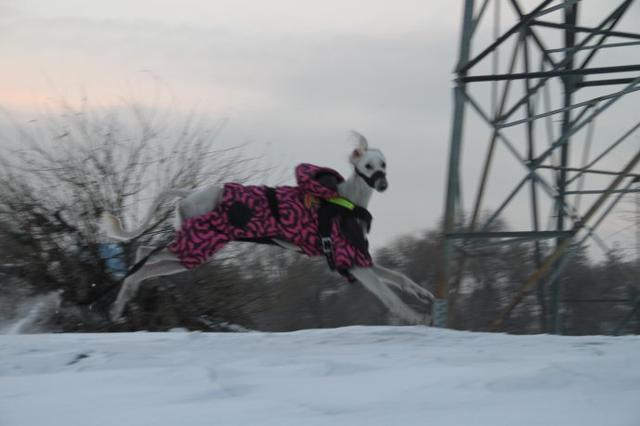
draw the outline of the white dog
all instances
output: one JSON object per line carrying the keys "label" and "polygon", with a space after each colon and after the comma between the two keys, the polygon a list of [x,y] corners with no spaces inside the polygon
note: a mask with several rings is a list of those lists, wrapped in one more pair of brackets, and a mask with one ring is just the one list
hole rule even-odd
{"label": "white dog", "polygon": [[[417,298],[429,307],[429,313],[434,297],[430,292],[417,284],[403,274],[375,265],[368,267],[352,267],[348,269],[348,274],[357,280],[376,296],[391,312],[407,322],[417,324],[430,324],[431,314],[419,314],[404,303],[390,288],[392,286]],[[147,229],[153,218],[155,211],[163,201],[172,198],[179,198],[176,210],[177,214],[178,230],[186,220],[207,214],[220,205],[223,194],[223,186],[209,186],[192,190],[169,190],[164,192],[155,200],[145,221],[135,230],[127,232],[123,229],[119,219],[108,213],[103,213],[101,227],[111,239],[127,241],[140,235]],[[354,132],[358,144],[350,158],[353,169],[352,176],[337,185],[337,192],[342,198],[366,209],[374,190],[382,193],[387,187],[385,158],[380,150],[369,148],[367,140],[361,135]],[[152,247],[140,247],[137,252],[136,262],[148,257],[145,263],[125,278],[115,301],[110,310],[111,319],[116,321],[121,318],[127,304],[136,294],[141,283],[149,278],[174,274],[188,270],[174,252],[166,248],[157,251]],[[276,243],[284,248],[300,251],[298,247],[290,241],[275,239]]]}

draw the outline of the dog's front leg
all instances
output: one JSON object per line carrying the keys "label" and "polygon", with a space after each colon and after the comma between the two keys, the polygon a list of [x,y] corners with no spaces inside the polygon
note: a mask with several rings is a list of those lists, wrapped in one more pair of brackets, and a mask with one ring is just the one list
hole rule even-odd
{"label": "dog's front leg", "polygon": [[373,268],[378,276],[381,277],[394,285],[401,290],[414,296],[422,302],[426,304],[432,304],[435,298],[430,291],[422,287],[401,272],[396,271],[376,265],[371,268]]}
{"label": "dog's front leg", "polygon": [[414,324],[424,324],[430,320],[417,313],[403,302],[388,286],[375,272],[373,268],[366,268],[356,267],[349,270],[350,273],[364,286],[372,293],[388,308],[390,312],[407,322]]}

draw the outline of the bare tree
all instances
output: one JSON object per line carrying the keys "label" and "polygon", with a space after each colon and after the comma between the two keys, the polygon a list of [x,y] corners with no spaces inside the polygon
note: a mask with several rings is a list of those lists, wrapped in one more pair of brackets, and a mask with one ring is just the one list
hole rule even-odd
{"label": "bare tree", "polygon": [[114,252],[126,266],[132,258],[134,247],[141,243],[149,244],[167,237],[170,226],[167,220],[173,211],[170,206],[161,208],[151,229],[138,239],[122,245],[119,250],[108,253],[96,221],[103,210],[113,211],[130,223],[137,221],[149,201],[165,188],[190,188],[207,183],[214,183],[234,178],[238,181],[244,180],[249,169],[245,163],[254,160],[244,157],[242,147],[218,149],[214,142],[225,121],[210,125],[193,113],[179,122],[158,108],[149,108],[133,103],[109,110],[91,109],[85,100],[77,109],[64,102],[59,110],[45,112],[36,120],[16,125],[14,135],[9,141],[5,134],[0,157],[0,248],[4,269],[11,268],[11,274],[33,285],[40,291],[63,290],[64,306],[71,307],[86,304],[113,285],[119,276],[114,269]]}

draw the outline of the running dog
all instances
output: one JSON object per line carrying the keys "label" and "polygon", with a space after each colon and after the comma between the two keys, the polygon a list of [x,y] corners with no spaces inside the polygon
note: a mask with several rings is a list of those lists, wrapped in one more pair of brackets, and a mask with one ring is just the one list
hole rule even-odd
{"label": "running dog", "polygon": [[387,189],[386,160],[381,150],[370,148],[367,139],[354,131],[357,146],[349,158],[354,173],[346,180],[334,170],[306,164],[299,165],[296,169],[297,186],[268,187],[264,186],[247,186],[231,183],[220,186],[214,185],[192,190],[168,190],[159,195],[153,203],[147,217],[136,230],[126,231],[117,217],[105,212],[101,219],[101,226],[108,237],[121,241],[129,241],[144,233],[161,203],[169,199],[178,199],[176,209],[177,223],[174,241],[164,248],[140,247],[135,255],[137,265],[125,279],[109,312],[112,321],[120,321],[127,304],[136,294],[142,282],[149,278],[174,274],[192,269],[204,263],[229,241],[267,242],[311,256],[324,255],[331,269],[335,269],[350,281],[358,281],[376,296],[391,312],[407,322],[415,324],[430,324],[431,314],[419,314],[404,303],[390,287],[412,295],[431,308],[434,298],[432,294],[403,274],[374,264],[369,253],[366,235],[371,225],[371,216],[366,208],[374,191],[383,192]]}

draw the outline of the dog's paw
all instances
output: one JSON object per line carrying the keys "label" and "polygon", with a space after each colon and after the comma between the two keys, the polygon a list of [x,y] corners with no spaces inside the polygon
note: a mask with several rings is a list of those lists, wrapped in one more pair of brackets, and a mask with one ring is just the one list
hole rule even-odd
{"label": "dog's paw", "polygon": [[117,218],[113,215],[108,212],[103,211],[100,217],[99,224],[100,229],[104,232],[108,234],[113,233],[113,230],[119,226],[119,222]]}

